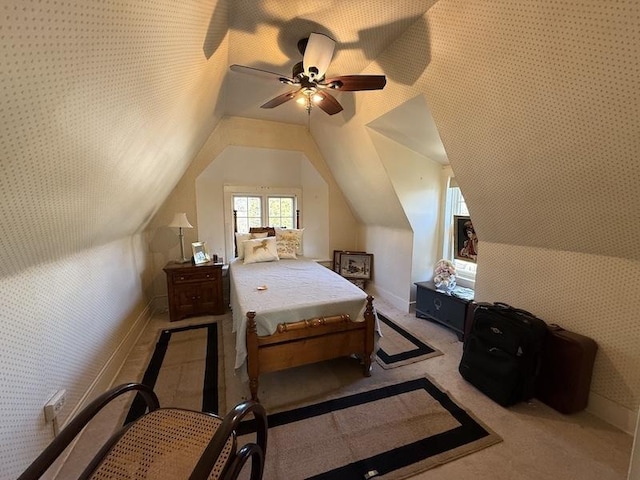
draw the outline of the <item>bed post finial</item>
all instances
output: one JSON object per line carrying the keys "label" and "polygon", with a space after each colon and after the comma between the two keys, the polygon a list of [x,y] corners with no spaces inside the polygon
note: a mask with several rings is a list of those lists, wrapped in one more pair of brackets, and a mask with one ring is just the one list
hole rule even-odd
{"label": "bed post finial", "polygon": [[363,364],[363,370],[364,376],[371,376],[372,362],[372,356],[374,352],[375,335],[374,330],[375,332],[376,319],[373,304],[374,297],[371,295],[367,295],[367,303],[365,309],[364,316],[366,324],[366,329]]}
{"label": "bed post finial", "polygon": [[257,328],[255,319],[256,313],[255,311],[249,311],[247,314],[246,339],[247,355],[247,368],[249,380],[249,386],[252,400],[259,402],[258,397],[258,379],[259,375],[258,354],[258,341]]}
{"label": "bed post finial", "polygon": [[234,256],[237,257],[238,255],[238,248],[236,236],[237,230],[237,210],[233,209],[233,230],[234,234],[233,238],[234,248]]}

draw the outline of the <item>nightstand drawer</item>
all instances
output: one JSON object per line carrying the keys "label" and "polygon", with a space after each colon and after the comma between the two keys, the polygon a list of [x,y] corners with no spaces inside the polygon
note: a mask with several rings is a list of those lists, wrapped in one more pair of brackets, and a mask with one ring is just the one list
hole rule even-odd
{"label": "nightstand drawer", "polygon": [[207,271],[187,272],[174,272],[172,273],[174,283],[178,284],[183,283],[200,282],[210,280],[208,281],[213,281],[217,280],[220,276],[220,269],[208,269]]}

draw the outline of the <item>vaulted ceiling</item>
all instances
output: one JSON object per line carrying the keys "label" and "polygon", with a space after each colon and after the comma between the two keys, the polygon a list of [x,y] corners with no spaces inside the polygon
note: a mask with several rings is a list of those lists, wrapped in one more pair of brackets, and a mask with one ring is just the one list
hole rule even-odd
{"label": "vaulted ceiling", "polygon": [[[448,0],[356,1],[260,0],[110,1],[0,0],[3,12],[0,28],[0,143],[3,149],[0,164],[0,276],[140,231],[157,210],[224,114],[301,124],[309,122],[304,110],[292,101],[269,111],[258,107],[287,87],[228,71],[236,63],[288,74],[300,57],[296,42],[313,31],[329,34],[338,44],[328,74],[385,74],[388,82],[383,91],[337,93],[345,111],[331,117],[315,109],[310,120],[310,131],[359,219],[365,223],[407,228],[406,219],[369,132],[381,133],[425,156],[425,161],[449,162],[468,201],[480,237],[486,241],[602,254],[640,260],[640,250],[635,248],[635,228],[640,218],[639,110],[640,6],[636,0],[600,1],[539,0],[535,2]],[[589,241],[577,241],[577,235],[587,227]]]}

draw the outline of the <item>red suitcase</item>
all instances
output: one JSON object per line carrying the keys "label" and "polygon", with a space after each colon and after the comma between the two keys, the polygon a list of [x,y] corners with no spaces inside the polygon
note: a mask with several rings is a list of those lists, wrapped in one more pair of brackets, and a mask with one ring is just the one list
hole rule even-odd
{"label": "red suitcase", "polygon": [[591,382],[593,367],[597,350],[597,344],[593,339],[564,329],[554,324],[548,324],[549,334],[547,336],[542,358],[541,369],[536,390],[536,397],[559,412],[567,414],[583,410],[587,405]]}

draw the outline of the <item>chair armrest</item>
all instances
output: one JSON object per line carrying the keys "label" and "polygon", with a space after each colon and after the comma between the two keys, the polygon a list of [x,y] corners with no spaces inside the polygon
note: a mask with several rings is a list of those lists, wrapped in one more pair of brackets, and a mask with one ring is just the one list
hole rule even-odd
{"label": "chair armrest", "polygon": [[119,396],[130,391],[134,390],[138,391],[145,401],[150,411],[153,411],[159,408],[159,402],[157,397],[151,388],[143,384],[137,383],[126,383],[118,386],[100,395],[79,412],[69,423],[53,440],[45,449],[18,478],[17,480],[34,480],[40,478],[66,448],[95,415],[113,400]]}
{"label": "chair armrest", "polygon": [[[224,418],[222,423],[203,452],[191,475],[188,480],[206,480],[210,474],[228,439],[236,430],[241,421],[247,414],[252,413],[254,417],[256,425],[256,444],[262,452],[262,457],[266,456],[267,438],[267,419],[266,412],[263,406],[257,402],[250,400],[236,405]],[[259,478],[262,476],[254,477],[254,472],[252,472],[251,478]]]}

